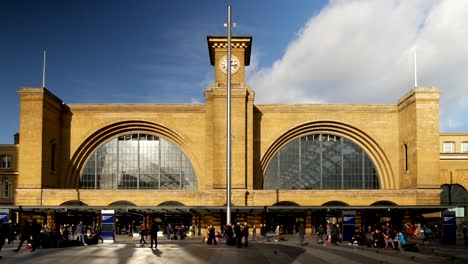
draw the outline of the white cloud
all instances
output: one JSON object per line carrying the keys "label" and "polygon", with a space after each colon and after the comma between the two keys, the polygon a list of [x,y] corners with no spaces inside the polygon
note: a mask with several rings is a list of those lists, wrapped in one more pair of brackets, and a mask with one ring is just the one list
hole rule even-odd
{"label": "white cloud", "polygon": [[468,70],[468,1],[447,1],[332,1],[319,13],[311,18],[301,30],[296,39],[292,41],[282,57],[267,68],[258,68],[248,75],[248,83],[256,90],[256,103],[301,103],[305,102],[354,103],[394,103],[414,86],[413,61],[413,48],[417,46],[418,68],[418,85],[423,86],[436,86],[442,90],[441,108],[461,108],[467,105]]}

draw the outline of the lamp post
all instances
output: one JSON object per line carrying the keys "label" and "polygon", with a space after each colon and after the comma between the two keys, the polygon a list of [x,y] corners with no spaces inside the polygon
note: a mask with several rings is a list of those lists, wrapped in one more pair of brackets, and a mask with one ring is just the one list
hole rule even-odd
{"label": "lamp post", "polygon": [[226,220],[227,224],[231,224],[231,25],[231,7],[232,6],[228,5],[227,16],[227,60],[228,64],[227,69],[227,131],[226,136],[227,140],[226,175]]}

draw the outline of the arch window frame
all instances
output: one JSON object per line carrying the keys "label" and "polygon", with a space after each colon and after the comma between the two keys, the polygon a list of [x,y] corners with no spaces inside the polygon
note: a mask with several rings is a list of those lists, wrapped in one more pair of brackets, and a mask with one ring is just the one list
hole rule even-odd
{"label": "arch window frame", "polygon": [[[112,138],[95,150],[86,162],[80,174],[80,189],[101,189],[158,190],[197,190],[197,178],[193,166],[188,158],[180,148],[169,140],[163,137],[145,132],[129,132],[131,133],[122,134]],[[112,166],[103,166],[107,158]],[[107,170],[107,175],[101,172]],[[141,143],[143,142],[155,142],[153,143]]]}
{"label": "arch window frame", "polygon": [[[366,151],[351,139],[338,135],[330,133],[315,133],[300,136],[290,141],[279,149],[271,158],[263,176],[263,189],[299,189],[304,190],[347,189],[351,190],[356,189],[381,189],[380,177],[374,163]],[[297,155],[297,159],[290,159],[290,155]],[[312,144],[307,145],[302,143],[312,140]],[[294,181],[285,184],[289,179]],[[293,146],[297,141],[297,147]],[[297,153],[293,152],[297,149]],[[296,183],[293,179],[297,179]]]}

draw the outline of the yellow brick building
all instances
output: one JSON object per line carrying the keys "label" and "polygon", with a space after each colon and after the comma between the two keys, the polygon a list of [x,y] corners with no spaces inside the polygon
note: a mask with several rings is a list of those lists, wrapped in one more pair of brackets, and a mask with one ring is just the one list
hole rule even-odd
{"label": "yellow brick building", "polygon": [[[357,210],[358,224],[367,224],[384,219],[408,221],[416,214],[443,210],[450,205],[464,206],[468,182],[468,134],[439,134],[439,88],[415,87],[394,104],[380,105],[271,104],[267,105],[255,104],[255,88],[245,84],[245,66],[249,66],[252,38],[239,36],[232,39],[232,201],[234,221],[247,221],[252,224],[280,222],[291,228],[297,221],[305,221],[308,230],[324,219],[338,221],[343,210]],[[144,215],[145,222],[154,219],[163,222],[178,221],[203,227],[211,223],[219,226],[225,222],[226,186],[226,64],[226,37],[208,36],[210,62],[214,66],[215,78],[213,84],[204,91],[205,104],[67,104],[45,88],[22,88],[18,91],[20,98],[20,144],[0,146],[0,155],[9,155],[13,166],[0,170],[1,177],[8,176],[14,197],[3,201],[4,208],[10,208],[17,218],[38,213],[50,224],[71,220],[66,217],[98,215],[101,208],[114,208],[119,212],[123,223],[130,214]],[[444,202],[444,186],[456,186],[462,193],[449,203]],[[459,147],[448,153],[442,150],[448,141]]]}

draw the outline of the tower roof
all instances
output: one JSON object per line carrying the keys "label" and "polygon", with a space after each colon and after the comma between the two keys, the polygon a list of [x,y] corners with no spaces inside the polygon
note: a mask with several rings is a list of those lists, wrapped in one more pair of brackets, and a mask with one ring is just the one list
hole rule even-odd
{"label": "tower roof", "polygon": [[[252,41],[252,36],[231,36],[231,48],[245,48],[244,59],[244,65],[247,66],[250,64],[250,60]],[[217,48],[227,48],[227,36],[207,36],[207,40],[210,58],[210,64],[214,66],[215,65],[214,50]]]}

